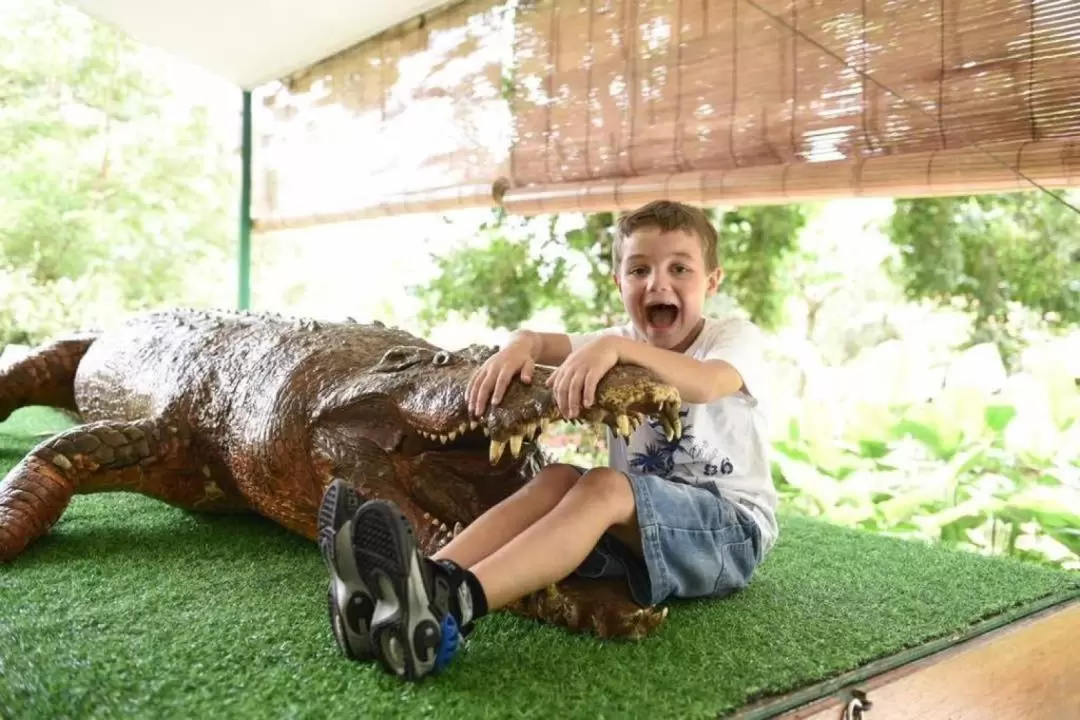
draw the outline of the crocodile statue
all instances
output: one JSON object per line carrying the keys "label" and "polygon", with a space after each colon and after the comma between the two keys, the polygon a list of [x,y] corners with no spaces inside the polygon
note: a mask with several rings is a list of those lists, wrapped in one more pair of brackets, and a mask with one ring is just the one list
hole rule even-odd
{"label": "crocodile statue", "polygon": [[[432,554],[479,515],[521,486],[545,461],[538,437],[550,422],[562,419],[545,380],[553,369],[537,366],[531,385],[515,379],[502,402],[478,418],[467,414],[466,389],[471,375],[496,348],[473,345],[453,353],[383,323],[325,322],[267,314],[176,309],[139,315],[108,331],[63,336],[0,368],[0,422],[22,405],[52,406],[72,413],[80,424],[42,441],[0,481],[0,562],[12,560],[59,519],[75,493],[134,491],[191,511],[254,512],[314,541],[320,496],[334,478],[347,479],[364,499],[383,498],[396,502],[416,528],[421,549]],[[667,608],[638,608],[620,583],[572,577],[511,605],[509,612],[600,637],[640,638],[661,624]],[[615,366],[603,379],[585,422],[604,423],[624,437],[648,416],[657,418],[672,436],[678,432],[679,393],[639,366]]]}

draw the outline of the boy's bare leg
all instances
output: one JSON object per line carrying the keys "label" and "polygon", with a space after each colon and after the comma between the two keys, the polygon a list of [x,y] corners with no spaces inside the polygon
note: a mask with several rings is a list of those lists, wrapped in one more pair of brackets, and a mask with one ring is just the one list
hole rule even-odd
{"label": "boy's bare leg", "polygon": [[581,477],[580,471],[572,466],[563,464],[556,464],[545,467],[533,478],[516,492],[484,513],[461,532],[449,543],[432,556],[434,560],[451,559],[463,568],[470,568],[504,545],[554,508]]}
{"label": "boy's bare leg", "polygon": [[580,477],[556,506],[494,552],[472,566],[471,570],[482,586],[489,610],[497,609],[526,595],[546,587],[570,575],[585,559],[605,532],[609,530],[620,539],[625,538],[640,553],[634,499],[629,480],[622,473],[606,468],[597,468]]}

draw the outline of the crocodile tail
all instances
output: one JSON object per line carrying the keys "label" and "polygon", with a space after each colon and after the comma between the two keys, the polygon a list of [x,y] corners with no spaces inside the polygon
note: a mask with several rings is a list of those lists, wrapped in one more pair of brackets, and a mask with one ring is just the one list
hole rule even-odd
{"label": "crocodile tail", "polygon": [[[100,421],[71,428],[39,444],[0,481],[0,562],[11,560],[37,538],[46,534],[64,512],[75,493],[125,490],[158,495],[164,499],[179,501],[187,489],[179,483],[160,482],[176,474],[169,471],[186,464],[177,460],[190,445],[191,431],[186,425],[178,423],[163,424],[152,420],[132,421]],[[203,482],[196,482],[195,495],[203,495]]]}
{"label": "crocodile tail", "polygon": [[58,338],[34,349],[27,355],[9,362],[0,363],[0,422],[4,421],[12,412],[21,407],[33,405],[54,407],[76,413],[78,412],[74,396],[74,379],[80,361],[97,336],[94,332]]}

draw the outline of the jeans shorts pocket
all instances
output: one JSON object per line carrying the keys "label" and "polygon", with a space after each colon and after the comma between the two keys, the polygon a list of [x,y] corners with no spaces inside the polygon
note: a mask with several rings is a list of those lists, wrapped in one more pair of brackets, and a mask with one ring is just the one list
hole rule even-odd
{"label": "jeans shorts pocket", "polygon": [[744,588],[747,586],[757,566],[757,560],[752,539],[747,539],[726,544],[721,548],[721,570],[715,588],[715,594],[722,596]]}

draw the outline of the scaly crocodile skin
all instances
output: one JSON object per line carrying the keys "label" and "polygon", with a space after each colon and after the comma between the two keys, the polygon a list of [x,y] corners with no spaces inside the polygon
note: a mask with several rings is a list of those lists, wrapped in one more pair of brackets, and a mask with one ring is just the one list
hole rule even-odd
{"label": "scaly crocodile skin", "polygon": [[[395,500],[413,524],[425,552],[435,552],[460,529],[522,485],[545,462],[535,440],[548,423],[562,418],[544,382],[552,369],[538,366],[531,385],[515,380],[503,401],[480,418],[469,417],[465,395],[470,376],[495,349],[475,345],[450,353],[404,331],[379,324],[327,323],[264,314],[174,310],[139,316],[109,332],[60,339],[0,368],[0,420],[24,405],[52,405],[77,413],[83,423],[38,445],[0,482],[0,561],[10,561],[51,528],[76,492],[135,491],[190,510],[255,512],[314,540],[317,510],[324,489],[335,477],[347,479],[363,497]],[[641,637],[665,617],[661,608],[637,608],[620,585],[573,579],[522,600],[511,611],[603,637]],[[617,366],[603,378],[587,421],[604,423],[625,436],[648,415],[658,416],[671,435],[679,434],[679,393],[639,367]]]}

